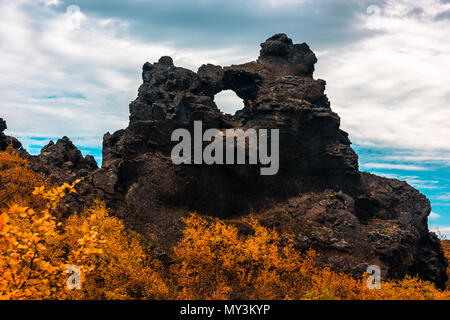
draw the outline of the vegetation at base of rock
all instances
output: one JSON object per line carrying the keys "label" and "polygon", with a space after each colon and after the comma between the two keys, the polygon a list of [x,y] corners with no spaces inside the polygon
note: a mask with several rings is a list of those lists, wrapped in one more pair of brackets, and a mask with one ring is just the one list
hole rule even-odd
{"label": "vegetation at base of rock", "polygon": [[[0,299],[450,299],[449,291],[440,291],[431,284],[416,278],[408,277],[400,281],[382,281],[381,290],[368,290],[364,274],[357,279],[318,265],[318,254],[312,250],[302,253],[293,247],[293,237],[261,225],[255,217],[249,216],[238,222],[247,225],[251,231],[245,235],[240,234],[237,227],[218,219],[211,219],[192,214],[184,219],[185,226],[182,239],[176,244],[171,255],[172,263],[164,264],[155,257],[154,248],[140,235],[126,229],[123,221],[111,215],[104,203],[97,201],[82,212],[66,217],[61,213],[64,209],[63,199],[67,194],[76,193],[76,183],[54,186],[29,168],[27,161],[21,158],[13,148],[0,153]],[[68,265],[76,265],[81,269],[81,290],[69,290],[66,285],[68,276],[66,272]],[[448,242],[443,241],[443,247],[448,259],[449,255]]]}
{"label": "vegetation at base of rock", "polygon": [[[444,253],[445,256],[448,261],[450,261],[450,240],[446,239],[443,239],[441,242]],[[447,292],[449,289],[450,291],[450,262],[447,268],[447,273],[448,279],[446,287]]]}
{"label": "vegetation at base of rock", "polygon": [[[46,177],[50,183],[60,185],[84,178],[77,186],[77,193],[64,198],[64,205],[54,212],[59,218],[82,212],[97,199],[103,200],[128,227],[159,244],[156,256],[167,264],[174,257],[169,253],[181,238],[184,226],[180,221],[190,210],[214,217],[233,218],[255,212],[262,226],[275,227],[280,234],[289,233],[296,235],[294,247],[304,252],[312,247],[320,256],[320,262],[334,270],[354,275],[364,272],[367,264],[376,264],[383,270],[383,278],[396,279],[412,273],[435,284],[441,290],[445,289],[447,280],[447,261],[437,236],[429,232],[428,219],[431,208],[430,200],[406,182],[360,171],[358,156],[352,146],[350,137],[340,126],[341,122],[326,94],[326,81],[313,77],[317,58],[307,43],[294,43],[285,33],[272,35],[262,43],[259,58],[250,62],[228,66],[205,64],[195,71],[176,66],[172,58],[165,56],[152,63],[146,62],[142,69],[142,82],[135,99],[129,106],[129,126],[103,136],[101,169],[91,155],[84,156],[67,136],[43,146],[39,155],[29,155],[18,140],[5,134],[6,122],[0,118],[0,150],[4,150],[10,142],[29,162],[30,168]],[[174,165],[171,156],[174,144],[171,137],[176,128],[185,128],[195,137],[194,122],[201,120],[203,129],[279,129],[279,142],[276,147],[281,158],[277,176],[260,176],[260,166],[251,164],[227,165]],[[224,90],[234,91],[244,102],[244,107],[233,115],[224,114],[215,103],[215,95]],[[233,153],[238,154],[243,149],[235,145]],[[257,146],[258,155],[265,151]]]}

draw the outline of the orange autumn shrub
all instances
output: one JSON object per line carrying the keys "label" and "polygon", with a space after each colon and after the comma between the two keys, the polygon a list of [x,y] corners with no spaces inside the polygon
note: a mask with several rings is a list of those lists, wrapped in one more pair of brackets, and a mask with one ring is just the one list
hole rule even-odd
{"label": "orange autumn shrub", "polygon": [[30,168],[27,160],[19,156],[18,152],[10,145],[5,152],[0,152],[0,209],[7,208],[10,204],[14,203],[27,206],[31,206],[36,209],[37,207],[42,208],[46,203],[45,199],[35,197],[32,192],[36,186],[42,186],[46,188],[51,187],[47,180]]}
{"label": "orange autumn shrub", "polygon": [[[62,199],[68,194],[74,192],[77,182],[56,187],[51,185],[28,167],[28,163],[10,149],[0,154],[0,299],[363,299],[449,299],[449,291],[441,292],[429,283],[416,278],[407,277],[400,281],[382,281],[381,290],[369,290],[366,285],[366,277],[354,278],[319,266],[317,253],[311,250],[303,254],[294,248],[292,237],[261,226],[255,218],[244,218],[242,222],[249,225],[252,231],[249,235],[240,235],[237,228],[218,219],[211,221],[194,214],[185,219],[184,236],[173,249],[173,261],[168,268],[154,258],[149,243],[141,236],[126,229],[122,221],[110,215],[104,203],[98,201],[81,212],[61,221]],[[66,272],[69,266],[77,266],[81,272],[81,289],[69,290],[66,284],[69,276]],[[447,258],[449,253],[448,242],[442,242]]]}
{"label": "orange autumn shrub", "polygon": [[172,273],[177,289],[176,298],[181,299],[353,299],[363,295],[364,287],[361,282],[344,275],[334,273],[327,269],[322,269],[317,266],[317,254],[312,250],[303,255],[293,247],[292,237],[285,235],[280,235],[274,230],[270,230],[262,226],[253,218],[243,220],[253,228],[253,234],[246,237],[240,236],[236,227],[228,225],[217,219],[212,223],[194,214],[184,220],[186,227],[184,231],[184,237],[174,249],[175,259],[179,262],[172,266]]}
{"label": "orange autumn shrub", "polygon": [[450,292],[446,291],[443,292],[437,289],[434,285],[429,282],[424,281],[417,278],[413,278],[407,275],[403,280],[395,281],[394,280],[382,282],[380,290],[371,290],[369,299],[374,300],[450,300]]}
{"label": "orange autumn shrub", "polygon": [[56,233],[56,225],[47,212],[40,212],[36,213],[33,209],[14,205],[9,210],[5,210],[0,216],[0,299],[41,299],[52,296],[61,284],[59,277],[64,268],[62,261],[56,260],[47,260],[44,256],[44,251],[48,250],[48,242]]}
{"label": "orange autumn shrub", "polygon": [[[0,299],[54,299],[63,296],[64,290],[64,272],[67,267],[67,258],[63,255],[57,255],[55,249],[55,239],[59,236],[58,226],[52,213],[65,192],[73,192],[74,185],[64,185],[46,192],[43,188],[36,188],[34,194],[40,194],[47,204],[45,209],[35,209],[17,204],[13,204],[8,208],[1,211],[0,219]],[[80,249],[80,255],[86,255],[96,250],[93,243]],[[80,267],[85,268],[81,263]]]}
{"label": "orange autumn shrub", "polygon": [[[61,200],[67,194],[75,191],[74,186],[78,181],[71,185],[65,184],[59,187],[52,187],[44,179],[29,168],[27,161],[19,157],[12,148],[0,153],[0,195],[2,196],[0,204],[0,299],[131,299],[166,298],[168,289],[155,270],[160,267],[145,250],[145,246],[139,243],[139,237],[126,231],[124,225],[119,219],[109,216],[104,204],[97,202],[81,214],[74,215],[59,223],[56,217],[60,217]],[[81,272],[81,290],[69,290],[66,284],[69,275],[65,272],[69,266],[77,266]]]}
{"label": "orange autumn shrub", "polygon": [[57,240],[60,245],[60,251],[69,248],[73,250],[85,242],[84,235],[95,234],[99,242],[100,254],[92,256],[86,261],[82,260],[78,262],[79,256],[74,256],[69,260],[89,267],[89,276],[83,277],[81,290],[73,290],[66,298],[75,299],[160,299],[168,298],[168,289],[159,272],[163,266],[146,251],[146,246],[140,243],[146,240],[126,230],[123,222],[116,218],[110,216],[104,203],[97,201],[92,207],[88,208],[81,214],[72,215],[65,223],[64,231]]}
{"label": "orange autumn shrub", "polygon": [[[162,266],[148,256],[137,237],[127,233],[123,224],[119,219],[109,216],[104,204],[98,202],[81,215],[73,215],[66,221],[64,226],[56,224],[54,217],[48,211],[36,212],[30,208],[14,205],[0,216],[0,299],[159,299],[168,297],[168,289],[156,270]],[[66,271],[71,264],[77,266],[81,272],[81,290],[69,290],[66,285],[67,276]],[[45,192],[40,188],[36,192]],[[55,202],[49,202],[52,208]]]}
{"label": "orange autumn shrub", "polygon": [[383,281],[380,290],[368,289],[366,283],[366,276],[356,279],[344,274],[334,272],[327,268],[320,267],[317,262],[318,255],[312,250],[303,255],[293,248],[292,236],[279,234],[262,226],[252,217],[243,220],[253,228],[253,233],[245,237],[239,235],[237,228],[215,219],[212,223],[194,214],[184,220],[186,224],[183,238],[173,250],[177,263],[171,267],[172,277],[176,290],[176,298],[181,299],[343,299],[373,300],[378,299],[450,299],[449,293],[438,290],[434,285],[416,278],[407,277],[401,281]]}
{"label": "orange autumn shrub", "polygon": [[441,243],[443,250],[444,254],[446,258],[449,263],[447,267],[447,275],[448,277],[446,290],[449,291],[450,289],[450,240],[443,239],[442,241],[441,239]]}

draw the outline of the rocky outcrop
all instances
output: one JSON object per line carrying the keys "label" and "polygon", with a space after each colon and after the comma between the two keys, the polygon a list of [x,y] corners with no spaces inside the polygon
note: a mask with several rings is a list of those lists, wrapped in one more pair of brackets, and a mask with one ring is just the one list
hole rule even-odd
{"label": "rocky outcrop", "polygon": [[[407,274],[418,275],[443,287],[446,280],[446,262],[437,237],[428,231],[427,218],[430,213],[430,204],[426,197],[404,182],[379,177],[359,171],[357,156],[353,150],[347,133],[340,129],[340,118],[332,110],[325,92],[325,81],[312,78],[317,58],[306,44],[294,44],[285,34],[277,34],[261,44],[260,56],[257,61],[224,67],[209,64],[201,66],[197,72],[174,66],[171,57],[162,57],[157,63],[144,63],[138,97],[130,105],[130,120],[128,128],[104,135],[102,167],[97,170],[92,159],[83,157],[66,138],[44,148],[34,169],[69,179],[79,175],[87,175],[80,184],[72,207],[79,208],[97,198],[104,199],[117,215],[125,220],[129,226],[151,237],[167,251],[180,236],[182,227],[179,218],[193,211],[230,220],[254,212],[264,224],[296,235],[296,246],[300,251],[312,247],[322,254],[322,263],[335,269],[358,275],[373,263],[380,266],[384,278],[399,278]],[[170,153],[176,142],[170,141],[174,129],[184,128],[194,133],[194,121],[202,121],[203,129],[279,129],[279,147],[280,161],[278,175],[260,176],[260,165],[237,165],[173,164]],[[214,95],[226,89],[233,90],[244,102],[244,108],[233,115],[222,114],[214,102]]]}
{"label": "rocky outcrop", "polygon": [[49,178],[54,184],[61,184],[65,182],[71,183],[78,178],[82,178],[87,176],[98,168],[97,163],[93,156],[89,155],[85,157],[81,153],[68,137],[64,137],[60,139],[55,143],[51,141],[45,146],[37,156],[31,155],[25,150],[19,140],[14,137],[7,136],[3,133],[7,128],[6,121],[0,118],[0,151],[5,151],[10,144],[23,157],[28,159],[31,168]]}
{"label": "rocky outcrop", "polygon": [[2,118],[0,118],[0,151],[5,151],[10,144],[13,148],[21,153],[21,155],[26,155],[26,151],[23,149],[22,145],[19,140],[11,136],[8,136],[4,134],[4,132],[7,128],[6,121]]}
{"label": "rocky outcrop", "polygon": [[433,281],[443,288],[446,280],[444,269],[446,263],[442,256],[440,242],[436,236],[428,231],[427,220],[430,210],[430,203],[425,197],[405,182],[382,178],[363,172],[361,175],[362,189],[359,196],[352,196],[336,189],[329,189],[322,192],[309,192],[289,199],[285,203],[262,212],[261,219],[264,224],[297,235],[295,245],[300,249],[314,248],[322,254],[322,261],[333,268],[357,275],[366,270],[369,265],[374,264],[380,266],[384,277],[401,278],[406,274],[419,275],[426,280]]}
{"label": "rocky outcrop", "polygon": [[[104,136],[102,168],[96,171],[80,187],[83,200],[95,197],[106,199],[115,212],[136,229],[150,235],[164,247],[169,248],[180,235],[180,217],[192,211],[227,219],[256,212],[265,224],[296,234],[298,249],[314,248],[322,254],[323,264],[351,273],[361,273],[370,264],[380,265],[384,277],[399,278],[407,274],[418,275],[442,287],[446,279],[446,262],[436,236],[428,231],[427,218],[430,212],[430,203],[424,196],[404,182],[378,177],[359,171],[357,154],[352,150],[348,134],[340,129],[340,118],[332,111],[325,93],[325,81],[313,79],[315,55],[306,44],[294,44],[285,34],[277,34],[261,44],[260,56],[257,61],[227,67],[205,64],[196,72],[174,66],[171,57],[163,57],[156,63],[146,63],[143,68],[143,80],[137,99],[130,104],[130,122],[128,128]],[[280,129],[280,170],[275,176],[261,176],[257,165],[174,165],[170,157],[172,147],[171,134],[176,128],[186,128],[192,133],[195,120],[202,121],[203,129],[216,128],[222,130],[230,128]],[[244,102],[245,107],[234,115],[223,114],[214,103],[214,95],[225,89],[233,90]]]}
{"label": "rocky outcrop", "polygon": [[56,184],[61,184],[65,182],[70,183],[78,178],[82,178],[87,176],[98,168],[97,163],[92,155],[88,155],[84,158],[82,154],[69,138],[63,137],[55,143],[51,141],[44,147],[42,149],[39,155],[35,156],[29,156],[29,160],[31,168],[36,171],[41,173],[50,178],[51,181]]}
{"label": "rocky outcrop", "polygon": [[[356,189],[359,182],[357,157],[351,148],[347,134],[339,129],[339,117],[331,111],[328,100],[324,94],[325,84],[324,80],[315,80],[311,77],[316,58],[306,44],[294,45],[285,35],[278,35],[265,42],[258,61],[236,66],[226,67],[203,65],[197,73],[174,66],[171,58],[163,57],[156,64],[145,63],[143,70],[143,84],[139,90],[139,96],[130,106],[130,124],[128,128],[104,137],[103,168],[110,171],[117,181],[116,190],[123,194],[135,212],[145,215],[155,204],[185,206],[203,213],[225,216],[248,213],[270,203],[279,201],[302,191],[321,190],[325,187],[338,186],[343,189]],[[252,166],[174,166],[170,158],[170,151],[174,145],[171,141],[171,133],[178,128],[185,128],[191,131],[195,120],[202,121],[203,129],[253,128],[280,129],[280,170],[276,176],[266,177],[259,176],[259,168]],[[214,95],[229,88],[244,100],[245,108],[233,116],[222,114],[214,102]],[[141,191],[147,196],[141,200]]]}

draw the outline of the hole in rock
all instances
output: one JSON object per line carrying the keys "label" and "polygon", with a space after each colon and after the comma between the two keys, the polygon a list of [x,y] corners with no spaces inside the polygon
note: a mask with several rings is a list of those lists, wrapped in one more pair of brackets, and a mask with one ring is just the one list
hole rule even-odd
{"label": "hole in rock", "polygon": [[230,114],[233,115],[238,111],[244,108],[244,101],[240,98],[238,97],[234,91],[230,90],[224,90],[219,93],[215,95],[214,100],[215,103],[219,109],[221,111],[226,114]]}

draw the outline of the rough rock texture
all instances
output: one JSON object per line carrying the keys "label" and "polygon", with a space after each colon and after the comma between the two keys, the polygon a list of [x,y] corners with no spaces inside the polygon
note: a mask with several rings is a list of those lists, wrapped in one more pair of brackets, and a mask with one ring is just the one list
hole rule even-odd
{"label": "rough rock texture", "polygon": [[0,151],[4,151],[10,144],[15,149],[19,151],[22,155],[26,155],[27,154],[25,150],[24,150],[20,141],[13,137],[5,135],[4,132],[7,128],[6,121],[2,118],[0,118]]}
{"label": "rough rock texture", "polygon": [[23,147],[19,140],[11,136],[7,136],[3,133],[7,128],[6,121],[0,118],[0,151],[4,151],[10,145],[19,152],[21,156],[27,158],[32,169],[40,173],[49,178],[53,183],[60,184],[66,182],[71,183],[77,178],[81,178],[87,176],[98,168],[97,163],[92,155],[88,155],[84,158],[81,153],[68,137],[64,137],[56,142],[50,141],[49,144],[43,147],[39,155],[35,156],[29,154]]}
{"label": "rough rock texture", "polygon": [[[154,204],[185,206],[200,212],[220,216],[244,214],[268,204],[280,201],[301,191],[322,190],[325,185],[354,190],[359,182],[357,157],[351,148],[347,134],[339,129],[339,117],[331,111],[328,100],[324,94],[325,81],[315,80],[311,76],[316,58],[306,44],[295,45],[283,34],[270,39],[264,44],[259,61],[237,66],[225,67],[204,64],[197,73],[186,69],[175,67],[170,57],[163,57],[156,64],[145,63],[143,70],[144,83],[139,90],[139,96],[130,106],[130,124],[128,128],[104,137],[103,168],[109,171],[114,190],[125,196],[128,208],[142,216],[148,216],[147,212],[154,209]],[[204,130],[211,128],[253,128],[280,129],[280,172],[274,177],[261,177],[256,166],[174,166],[170,158],[170,152],[174,144],[170,142],[171,133],[177,128],[186,128],[192,131],[193,120],[202,120]],[[222,114],[214,102],[214,95],[225,89],[231,89],[244,100],[245,108],[233,116]]]}
{"label": "rough rock texture", "polygon": [[87,176],[98,168],[97,164],[93,156],[88,155],[84,158],[82,154],[68,137],[63,137],[56,142],[50,141],[49,144],[43,147],[39,155],[35,156],[29,156],[29,161],[32,169],[43,174],[51,179],[52,183],[61,184],[65,182],[71,183],[77,178],[81,178]]}
{"label": "rough rock texture", "polygon": [[[347,134],[340,129],[340,118],[332,111],[325,93],[325,81],[313,79],[315,55],[306,44],[294,44],[285,34],[278,34],[264,42],[258,60],[240,65],[224,67],[209,64],[201,66],[197,72],[174,66],[171,57],[163,57],[156,63],[143,65],[143,80],[137,99],[130,104],[130,122],[127,128],[104,136],[102,168],[91,172],[78,188],[77,203],[80,207],[96,198],[105,199],[116,215],[125,219],[128,225],[150,236],[167,250],[180,236],[181,225],[179,218],[193,211],[230,220],[249,213],[256,213],[266,225],[296,234],[296,246],[300,249],[314,248],[321,253],[323,263],[336,269],[355,274],[363,273],[369,264],[381,266],[383,277],[398,278],[407,274],[418,275],[443,287],[446,280],[446,262],[437,237],[428,231],[427,218],[430,212],[430,204],[426,197],[404,182],[379,177],[359,171],[357,158]],[[280,129],[280,170],[276,176],[261,176],[258,165],[174,165],[170,157],[172,147],[171,134],[176,128],[186,128],[192,132],[195,119],[203,121],[203,130],[210,128],[224,129],[231,128]],[[73,166],[77,168],[75,175],[85,168],[91,171],[95,169],[92,161],[80,158],[66,139],[47,146],[40,155],[40,163],[49,162],[40,169],[50,173]],[[244,102],[245,107],[234,115],[223,114],[214,103],[214,95],[225,89],[232,89]]]}
{"label": "rough rock texture", "polygon": [[[200,67],[197,73],[174,66],[171,57],[162,57],[156,64],[146,63],[143,68],[143,80],[137,99],[130,104],[130,122],[128,128],[104,136],[102,168],[94,172],[81,187],[81,199],[97,197],[107,200],[117,214],[138,230],[151,235],[164,247],[169,248],[180,235],[180,217],[192,211],[227,219],[253,212],[258,214],[264,223],[297,234],[297,247],[303,249],[313,247],[323,254],[323,263],[350,273],[362,273],[370,263],[380,265],[384,277],[399,278],[406,274],[419,275],[424,279],[432,281],[442,287],[446,279],[446,262],[437,237],[428,231],[427,218],[430,212],[430,203],[424,196],[404,182],[379,177],[359,171],[357,158],[347,134],[340,129],[340,118],[332,111],[325,93],[325,81],[313,79],[314,65],[318,59],[306,44],[294,44],[285,34],[277,34],[261,44],[260,56],[257,61],[225,67],[208,64]],[[276,176],[261,176],[257,165],[173,165],[170,156],[172,147],[171,134],[175,128],[188,128],[192,133],[194,120],[202,120],[203,129],[251,128],[280,129],[280,170]],[[214,102],[214,95],[225,89],[232,89],[244,102],[245,107],[232,116],[221,113]]]}

